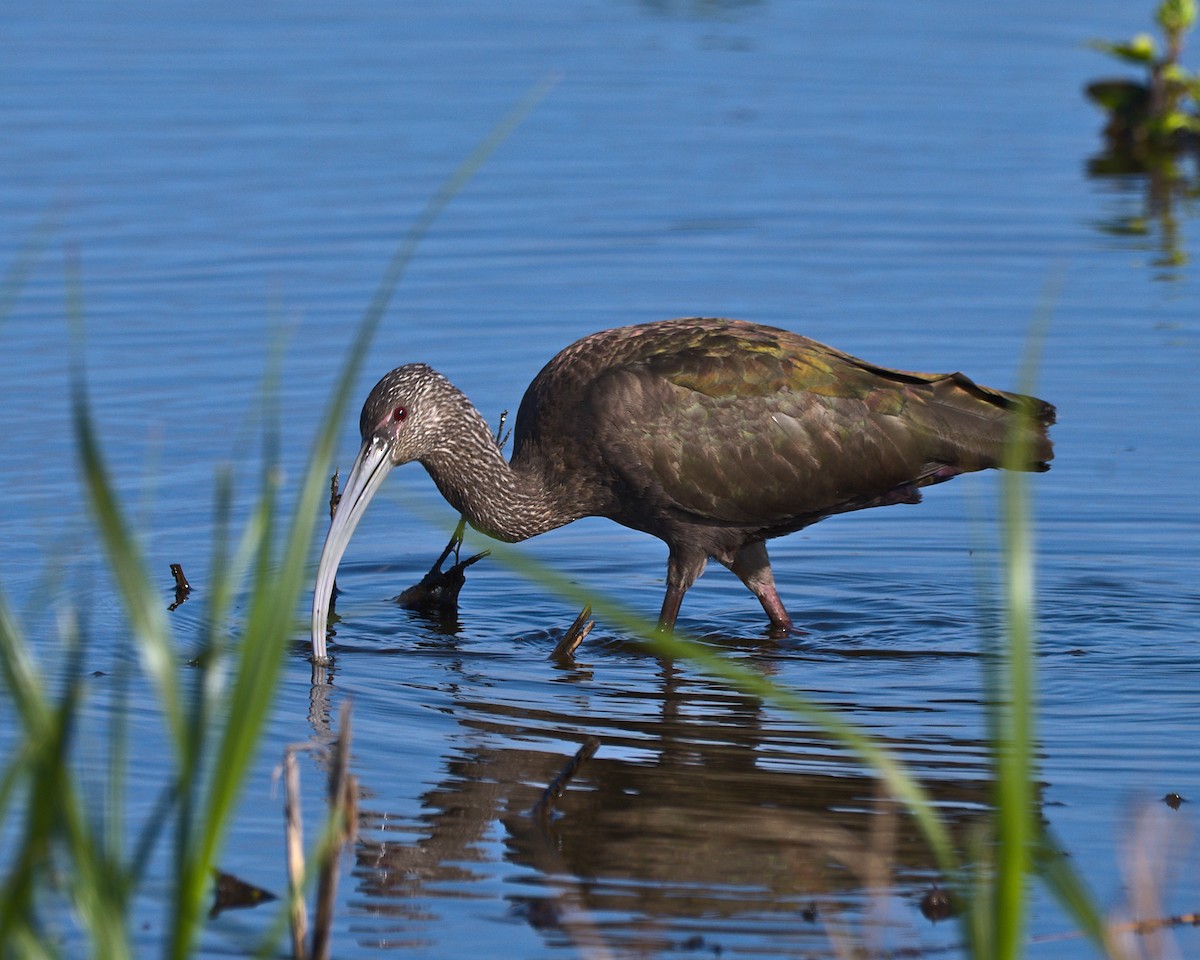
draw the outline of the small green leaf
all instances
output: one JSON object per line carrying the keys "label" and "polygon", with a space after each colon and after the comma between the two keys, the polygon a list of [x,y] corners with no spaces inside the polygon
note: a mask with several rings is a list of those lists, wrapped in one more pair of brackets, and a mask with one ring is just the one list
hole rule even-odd
{"label": "small green leaf", "polygon": [[1182,111],[1172,110],[1153,118],[1150,124],[1151,134],[1156,137],[1166,138],[1180,131],[1190,130],[1194,129],[1193,124],[1196,118]]}
{"label": "small green leaf", "polygon": [[1114,43],[1102,40],[1093,40],[1088,43],[1093,48],[1127,62],[1144,65],[1152,64],[1157,56],[1157,46],[1153,38],[1149,34],[1141,33],[1126,43]]}
{"label": "small green leaf", "polygon": [[1087,85],[1085,92],[1089,99],[1110,112],[1129,117],[1135,113],[1144,112],[1149,99],[1149,92],[1143,84],[1134,81],[1114,79],[1096,81]]}
{"label": "small green leaf", "polygon": [[1197,0],[1163,0],[1156,13],[1156,19],[1166,34],[1176,34],[1185,32],[1191,29],[1195,22],[1197,14]]}

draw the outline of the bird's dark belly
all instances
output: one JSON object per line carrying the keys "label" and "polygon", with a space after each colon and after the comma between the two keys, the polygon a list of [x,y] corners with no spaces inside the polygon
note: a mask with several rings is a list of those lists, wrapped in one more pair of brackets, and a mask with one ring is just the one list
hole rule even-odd
{"label": "bird's dark belly", "polygon": [[[747,506],[741,512],[752,513],[752,502],[766,515],[751,519],[714,516],[693,510],[672,500],[661,490],[649,491],[643,487],[635,489],[620,481],[614,484],[611,498],[596,513],[627,527],[653,535],[671,545],[687,543],[714,557],[729,556],[747,544],[790,534],[836,514],[895,504],[921,502],[919,486],[948,479],[958,471],[948,469],[916,481],[901,480],[888,488],[846,492],[830,491],[821,503],[806,498],[792,510],[771,497],[771,490],[756,499],[746,498]],[[646,509],[649,503],[657,504],[654,510]]]}

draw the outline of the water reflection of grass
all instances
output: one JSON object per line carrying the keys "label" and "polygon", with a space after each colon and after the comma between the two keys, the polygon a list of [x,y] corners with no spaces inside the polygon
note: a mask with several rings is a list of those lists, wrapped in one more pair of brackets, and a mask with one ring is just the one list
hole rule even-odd
{"label": "water reflection of grass", "polygon": [[1144,82],[1122,77],[1097,80],[1085,86],[1085,94],[1106,112],[1109,120],[1104,129],[1105,151],[1088,161],[1088,175],[1097,178],[1120,178],[1144,184],[1144,201],[1139,212],[1115,216],[1099,223],[1101,231],[1124,237],[1157,236],[1157,256],[1152,263],[1163,270],[1163,279],[1174,279],[1187,260],[1175,207],[1191,202],[1200,191],[1196,176],[1186,173],[1187,158],[1200,162],[1200,74],[1185,70],[1180,61],[1186,36],[1193,28],[1197,14],[1196,0],[1162,0],[1154,16],[1165,37],[1162,51],[1152,37],[1143,33],[1124,43],[1093,41],[1091,45],[1121,62],[1145,69]]}
{"label": "water reflection of grass", "polygon": [[1110,179],[1121,187],[1120,209],[1112,215],[1095,222],[1095,227],[1101,232],[1152,251],[1150,264],[1159,270],[1158,278],[1169,280],[1181,279],[1188,260],[1182,217],[1191,214],[1200,192],[1200,176],[1188,176],[1173,160],[1163,166],[1129,171],[1111,163],[1111,157],[1107,154],[1090,161],[1088,169],[1090,175],[1098,179]]}

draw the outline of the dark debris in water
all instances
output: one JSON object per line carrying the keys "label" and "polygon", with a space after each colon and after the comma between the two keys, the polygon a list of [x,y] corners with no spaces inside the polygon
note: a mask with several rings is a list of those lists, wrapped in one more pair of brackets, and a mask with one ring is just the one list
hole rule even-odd
{"label": "dark debris in water", "polygon": [[[465,572],[468,567],[489,555],[489,551],[484,551],[462,560],[459,555],[463,540],[466,520],[461,520],[454,534],[436,561],[420,582],[407,588],[396,598],[396,602],[406,609],[445,616],[457,614],[459,594],[465,582]],[[453,552],[454,563],[443,571],[442,565]]]}
{"label": "dark debris in water", "polygon": [[246,882],[233,875],[222,872],[214,868],[213,872],[214,886],[214,899],[208,918],[213,919],[225,910],[255,907],[263,903],[278,899],[275,895],[266,890]]}
{"label": "dark debris in water", "polygon": [[575,651],[595,626],[595,621],[590,619],[592,611],[591,605],[585,605],[581,612],[570,627],[556,645],[550,659],[561,662],[572,662]]}
{"label": "dark debris in water", "polygon": [[924,917],[934,923],[949,918],[957,912],[955,905],[948,892],[942,889],[935,883],[930,890],[925,893],[920,902],[919,908]]}
{"label": "dark debris in water", "polygon": [[175,594],[174,602],[168,606],[168,611],[175,611],[189,596],[192,588],[185,575],[181,564],[171,563],[168,568],[174,580]]}
{"label": "dark debris in water", "polygon": [[560,929],[562,925],[562,912],[557,901],[551,898],[537,897],[515,899],[510,911],[511,915],[529,924],[533,929],[542,931]]}
{"label": "dark debris in water", "polygon": [[689,937],[679,943],[677,949],[683,952],[690,952],[703,951],[711,953],[714,956],[719,957],[725,952],[719,943],[709,943],[704,936],[697,934]]}

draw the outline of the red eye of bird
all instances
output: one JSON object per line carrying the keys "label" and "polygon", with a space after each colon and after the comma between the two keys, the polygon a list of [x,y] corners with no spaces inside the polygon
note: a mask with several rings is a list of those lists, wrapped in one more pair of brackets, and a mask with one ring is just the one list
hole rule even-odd
{"label": "red eye of bird", "polygon": [[397,406],[392,413],[392,420],[398,423],[402,422],[406,419],[408,414],[406,408],[402,406]]}

